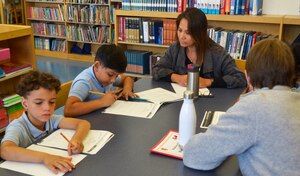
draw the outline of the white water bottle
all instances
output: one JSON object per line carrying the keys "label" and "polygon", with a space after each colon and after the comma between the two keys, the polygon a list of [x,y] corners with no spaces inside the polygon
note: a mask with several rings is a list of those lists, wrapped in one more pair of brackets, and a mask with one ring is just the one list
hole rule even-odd
{"label": "white water bottle", "polygon": [[193,100],[193,91],[187,90],[184,93],[184,101],[181,108],[179,118],[179,145],[182,149],[184,146],[195,133],[196,131],[196,112]]}

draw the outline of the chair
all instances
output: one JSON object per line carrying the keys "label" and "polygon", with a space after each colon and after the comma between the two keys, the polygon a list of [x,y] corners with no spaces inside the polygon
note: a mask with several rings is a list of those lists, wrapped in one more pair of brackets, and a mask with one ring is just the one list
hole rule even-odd
{"label": "chair", "polygon": [[61,86],[61,90],[58,93],[57,95],[56,102],[55,110],[65,105],[66,101],[67,100],[71,85],[72,85],[73,80],[70,81],[65,83],[64,82]]}
{"label": "chair", "polygon": [[235,59],[236,64],[239,69],[243,72],[245,71],[245,67],[246,61],[244,60]]}

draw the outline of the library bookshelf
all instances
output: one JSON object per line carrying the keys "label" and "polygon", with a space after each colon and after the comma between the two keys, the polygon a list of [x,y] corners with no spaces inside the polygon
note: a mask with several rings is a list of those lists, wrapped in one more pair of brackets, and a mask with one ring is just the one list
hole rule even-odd
{"label": "library bookshelf", "polygon": [[[100,46],[104,44],[108,44],[112,42],[113,38],[112,34],[113,28],[111,13],[113,7],[121,1],[102,0],[98,0],[97,3],[81,3],[85,1],[69,0],[52,0],[48,1],[32,0],[25,0],[25,10],[26,24],[32,26],[34,30],[35,46],[37,55],[83,61],[89,62],[93,62],[93,55]],[[84,46],[87,46],[87,50],[91,51],[87,53],[82,50]]]}
{"label": "library bookshelf", "polygon": [[[228,30],[253,31],[257,31],[266,34],[270,34],[277,37],[280,40],[286,41],[287,43],[291,43],[296,36],[299,35],[300,27],[300,16],[269,15],[254,16],[250,15],[206,15],[208,20],[208,25],[214,27],[221,27]],[[151,19],[156,19],[160,20],[165,19],[176,19],[179,13],[175,12],[153,12],[141,11],[119,10],[115,11],[114,21],[116,21],[115,25],[115,29],[119,29],[119,25],[117,22],[119,17],[137,17]],[[158,53],[163,54],[169,46],[166,45],[153,44],[143,43],[136,43],[120,41],[118,39],[120,34],[118,30],[115,30],[115,43],[120,46],[126,50],[144,50],[151,51],[154,53]],[[236,59],[237,66],[244,71],[245,68],[245,60]]]}
{"label": "library bookshelf", "polygon": [[[22,76],[32,70],[36,70],[36,58],[34,50],[32,28],[29,26],[0,24],[0,48],[10,48],[10,54],[11,56],[10,61],[16,63],[30,64],[33,67],[20,70],[13,73],[9,74],[2,78],[0,78],[0,92],[1,96],[12,95],[10,94],[15,94],[16,90],[16,86]],[[5,128],[1,128],[0,133],[5,130]]]}

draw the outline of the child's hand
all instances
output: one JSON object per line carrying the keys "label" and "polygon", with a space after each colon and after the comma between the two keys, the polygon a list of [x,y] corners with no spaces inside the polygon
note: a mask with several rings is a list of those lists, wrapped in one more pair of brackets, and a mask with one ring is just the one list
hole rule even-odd
{"label": "child's hand", "polygon": [[70,157],[65,157],[54,155],[47,154],[44,159],[43,162],[46,167],[50,169],[53,173],[58,174],[59,172],[60,171],[65,173],[71,171],[72,171],[73,168],[75,168],[75,165],[71,163],[72,158]]}
{"label": "child's hand", "polygon": [[123,97],[126,99],[124,100],[128,100],[129,97],[135,98],[133,97],[138,97],[138,95],[133,93],[131,89],[128,89],[124,88],[122,92],[119,94],[118,98]]}
{"label": "child's hand", "polygon": [[69,143],[68,148],[68,153],[71,157],[72,154],[78,154],[82,152],[84,148],[84,147],[83,143],[78,140],[74,139],[72,139],[71,142],[72,144]]}
{"label": "child's hand", "polygon": [[116,101],[118,97],[115,93],[115,91],[112,91],[107,93],[100,99],[105,107],[107,107],[111,105]]}

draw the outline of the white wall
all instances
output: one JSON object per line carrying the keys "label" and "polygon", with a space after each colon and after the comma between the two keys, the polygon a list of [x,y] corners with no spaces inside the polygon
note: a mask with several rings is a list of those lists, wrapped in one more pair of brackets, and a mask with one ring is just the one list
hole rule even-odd
{"label": "white wall", "polygon": [[300,15],[300,0],[263,0],[263,14],[267,14],[282,15]]}

